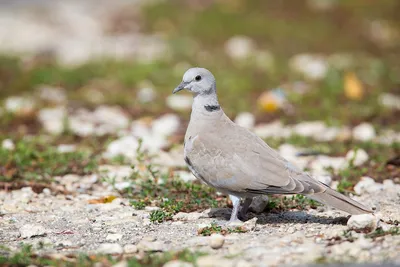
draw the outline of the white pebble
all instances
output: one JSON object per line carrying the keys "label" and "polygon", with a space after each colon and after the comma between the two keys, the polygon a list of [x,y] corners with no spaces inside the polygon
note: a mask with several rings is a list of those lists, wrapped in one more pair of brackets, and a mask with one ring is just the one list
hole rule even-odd
{"label": "white pebble", "polygon": [[2,142],[2,148],[6,150],[14,150],[15,148],[15,146],[14,142],[10,139],[4,139]]}
{"label": "white pebble", "polygon": [[369,141],[375,138],[376,137],[376,133],[375,130],[371,124],[367,123],[362,123],[353,128],[352,135],[355,140],[362,141]]}
{"label": "white pebble", "polygon": [[155,99],[156,95],[156,93],[153,88],[147,87],[145,87],[138,90],[137,97],[140,103],[147,103],[151,102]]}
{"label": "white pebble", "polygon": [[348,228],[357,232],[364,232],[366,231],[371,232],[375,230],[377,228],[378,220],[374,215],[370,214],[362,214],[358,215],[355,215],[351,216],[347,223]]}
{"label": "white pebble", "polygon": [[360,195],[364,193],[370,193],[368,194],[374,193],[378,191],[383,190],[383,185],[379,183],[375,183],[374,179],[373,178],[364,176],[366,177],[362,177],[358,183],[354,186],[354,190],[356,194]]}
{"label": "white pebble", "polygon": [[400,96],[388,93],[384,93],[379,96],[379,100],[378,100],[382,106],[388,107],[388,108],[400,110]]}
{"label": "white pebble", "polygon": [[139,145],[138,141],[135,137],[131,136],[125,136],[118,139],[116,140],[111,142],[108,146],[104,155],[105,158],[113,158],[120,155],[124,156],[130,159],[134,159],[136,156],[136,151]]}
{"label": "white pebble", "polygon": [[138,250],[137,246],[133,244],[128,244],[124,246],[124,253],[131,254],[136,253]]}
{"label": "white pebble", "polygon": [[67,115],[67,113],[65,107],[58,107],[54,108],[45,108],[40,110],[38,116],[38,118],[45,130],[50,133],[56,135],[62,133],[64,129],[64,121]]}
{"label": "white pebble", "polygon": [[27,224],[23,226],[19,229],[19,231],[22,239],[23,238],[28,238],[38,236],[42,236],[46,234],[46,230],[44,226],[37,224]]}
{"label": "white pebble", "polygon": [[176,132],[179,128],[180,124],[180,120],[178,115],[174,114],[166,114],[162,116],[153,121],[152,128],[153,134],[165,136],[167,136],[171,135]]}
{"label": "white pebble", "polygon": [[177,260],[173,260],[171,261],[170,261],[164,264],[163,267],[192,267],[195,266],[191,263],[183,261]]}
{"label": "white pebble", "polygon": [[123,249],[120,244],[114,243],[103,243],[105,244],[101,244],[97,250],[98,253],[107,254],[121,254],[123,253]]}
{"label": "white pebble", "polygon": [[57,146],[57,151],[60,153],[70,153],[76,151],[76,145],[72,144],[61,144]]}
{"label": "white pebble", "polygon": [[348,162],[352,161],[354,166],[359,166],[363,164],[368,161],[369,157],[365,150],[361,149],[356,149],[358,150],[350,150],[346,155],[346,159]]}
{"label": "white pebble", "polygon": [[185,182],[189,182],[197,180],[197,179],[191,172],[183,171],[174,171],[174,175],[181,179],[181,180]]}
{"label": "white pebble", "polygon": [[247,58],[251,55],[254,50],[254,43],[249,37],[243,36],[235,36],[226,41],[225,46],[225,51],[228,55],[230,57],[233,59],[238,60],[242,60]]}
{"label": "white pebble", "polygon": [[123,236],[122,234],[109,234],[106,236],[106,240],[108,241],[111,241],[112,242],[121,240]]}
{"label": "white pebble", "polygon": [[58,87],[53,87],[45,85],[38,88],[39,97],[44,100],[49,101],[55,103],[62,103],[66,101],[67,100],[67,96],[65,90],[65,89]]}
{"label": "white pebble", "polygon": [[171,95],[166,98],[166,103],[168,107],[174,110],[180,110],[180,111],[184,110],[188,110],[191,108],[193,100],[193,97],[189,95],[182,95],[184,94],[179,95],[175,94],[176,95]]}
{"label": "white pebble", "polygon": [[319,80],[325,77],[328,70],[328,65],[327,61],[324,57],[319,55],[305,54],[298,54],[291,58],[289,64],[292,70],[299,73],[303,74],[307,78],[313,80]]}
{"label": "white pebble", "polygon": [[209,241],[210,247],[214,249],[218,249],[222,247],[225,241],[225,237],[223,235],[214,233],[214,234],[211,235]]}
{"label": "white pebble", "polygon": [[14,113],[27,113],[32,112],[36,104],[32,98],[16,96],[6,98],[4,106],[6,111]]}
{"label": "white pebble", "polygon": [[250,129],[254,127],[255,122],[255,118],[253,114],[248,112],[243,112],[239,114],[238,114],[236,118],[235,119],[235,123],[236,123],[241,126],[245,128]]}
{"label": "white pebble", "polygon": [[48,188],[44,188],[42,191],[43,194],[47,196],[50,196],[51,194],[51,190]]}

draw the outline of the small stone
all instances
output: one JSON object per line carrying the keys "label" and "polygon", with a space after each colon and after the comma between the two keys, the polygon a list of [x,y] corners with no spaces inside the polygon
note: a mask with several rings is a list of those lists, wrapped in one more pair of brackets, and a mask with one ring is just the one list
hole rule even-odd
{"label": "small stone", "polygon": [[114,158],[118,156],[123,156],[129,159],[135,159],[135,158],[137,154],[136,152],[139,145],[138,141],[135,137],[131,136],[125,136],[111,142],[107,147],[105,154],[104,152],[104,157],[110,159],[110,158]]}
{"label": "small stone", "polygon": [[124,253],[131,254],[137,253],[138,251],[138,249],[136,245],[132,244],[128,244],[126,245],[125,245],[123,249],[124,249]]}
{"label": "small stone", "polygon": [[38,118],[44,128],[48,133],[56,135],[61,134],[64,130],[65,126],[64,128],[65,121],[67,114],[66,108],[62,106],[61,107],[49,108],[45,108],[40,110],[38,114]]}
{"label": "small stone", "polygon": [[328,64],[327,59],[320,55],[306,54],[297,54],[291,58],[289,64],[291,69],[296,72],[303,74],[307,78],[313,80],[319,80],[325,77],[328,70]]}
{"label": "small stone", "polygon": [[357,232],[371,232],[375,230],[377,228],[378,220],[374,215],[370,214],[362,214],[358,215],[355,215],[351,216],[347,223],[348,228]]}
{"label": "small stone", "polygon": [[37,89],[38,91],[39,97],[44,100],[47,101],[57,104],[59,104],[63,103],[67,100],[67,96],[65,90],[65,89],[57,87],[47,86],[49,85],[45,85],[43,86],[42,86]]}
{"label": "small stone", "polygon": [[254,133],[260,137],[262,138],[275,137],[288,137],[292,135],[292,131],[289,127],[285,127],[280,121],[275,121],[271,123],[268,123],[260,124],[254,127]]}
{"label": "small stone", "polygon": [[51,194],[51,190],[48,188],[44,188],[42,191],[43,194],[47,196],[50,196]]}
{"label": "small stone", "polygon": [[191,267],[195,266],[191,263],[178,260],[174,260],[170,261],[164,264],[163,267]]}
{"label": "small stone", "polygon": [[166,98],[166,103],[168,107],[174,110],[180,111],[184,110],[188,110],[191,108],[193,100],[192,96],[186,95],[180,95],[174,94],[176,95],[171,95]]}
{"label": "small stone", "polygon": [[33,98],[27,97],[13,96],[6,98],[4,105],[5,110],[12,113],[23,114],[27,114],[32,112],[35,107],[36,103],[34,102]]}
{"label": "small stone", "polygon": [[123,249],[120,244],[114,243],[103,243],[105,244],[101,244],[97,250],[97,253],[106,254],[121,254],[123,253]]}
{"label": "small stone", "polygon": [[223,235],[214,233],[214,234],[211,235],[209,241],[210,247],[214,249],[218,249],[222,247],[225,241],[225,237]]}
{"label": "small stone", "polygon": [[176,132],[179,129],[180,125],[180,121],[179,117],[175,114],[166,114],[162,116],[153,121],[152,127],[152,131],[153,133],[158,135],[169,136]]}
{"label": "small stone", "polygon": [[364,193],[370,193],[368,194],[374,193],[378,191],[383,190],[383,185],[378,183],[375,183],[374,179],[373,179],[370,177],[364,176],[366,177],[362,177],[358,183],[354,186],[354,190],[356,194],[360,195]]}
{"label": "small stone", "polygon": [[67,248],[69,247],[73,247],[74,245],[75,244],[71,241],[69,240],[64,240],[60,242],[59,241],[58,246],[61,247]]}
{"label": "small stone", "polygon": [[352,161],[354,166],[359,166],[363,164],[368,161],[369,157],[365,150],[361,149],[356,149],[358,150],[350,150],[346,155],[346,157],[345,157],[348,162],[351,162]]}
{"label": "small stone", "polygon": [[225,51],[228,55],[230,57],[233,59],[238,60],[242,60],[247,58],[251,55],[254,50],[254,42],[249,37],[245,36],[235,36],[226,41],[225,46]]}
{"label": "small stone", "polygon": [[267,206],[269,201],[268,200],[268,196],[266,195],[260,195],[262,196],[258,196],[254,197],[250,206],[250,210],[251,210],[258,214],[263,212]]}
{"label": "small stone", "polygon": [[374,128],[371,124],[367,123],[362,123],[353,128],[352,135],[355,140],[362,141],[369,141],[375,138],[376,137],[376,133]]}
{"label": "small stone", "polygon": [[236,118],[235,119],[235,123],[245,128],[250,129],[254,127],[255,122],[255,118],[253,114],[249,112],[243,112],[239,114],[238,114]]}
{"label": "small stone", "polygon": [[380,95],[378,100],[381,105],[391,109],[395,109],[400,110],[400,96],[388,93],[384,93]]}
{"label": "small stone", "polygon": [[258,218],[256,217],[253,218],[244,222],[242,227],[247,231],[253,231],[255,229]]}
{"label": "small stone", "polygon": [[97,124],[101,124],[104,126],[110,126],[111,130],[110,132],[107,131],[106,133],[110,133],[115,132],[115,130],[127,128],[129,124],[129,117],[124,113],[123,109],[117,106],[98,106],[92,114],[92,118]]}
{"label": "small stone", "polygon": [[68,153],[75,152],[77,148],[76,145],[72,144],[61,144],[57,146],[57,151],[60,153]]}
{"label": "small stone", "polygon": [[150,87],[145,87],[138,90],[137,97],[140,103],[148,103],[152,102],[155,98],[156,97],[156,93],[154,89]]}
{"label": "small stone", "polygon": [[113,242],[121,240],[123,236],[122,234],[108,234],[106,238],[107,241],[111,241]]}
{"label": "small stone", "polygon": [[327,127],[323,121],[311,121],[307,122],[302,122],[295,125],[293,129],[294,133],[295,133],[302,136],[310,137],[321,136],[325,134],[326,134],[327,128]]}
{"label": "small stone", "polygon": [[148,241],[144,239],[140,241],[137,245],[138,250],[140,250],[146,252],[160,252],[165,250],[164,244],[162,242],[156,241]]}
{"label": "small stone", "polygon": [[195,221],[204,216],[203,213],[195,212],[187,213],[183,212],[179,212],[173,216],[173,220],[179,221],[177,220],[184,221]]}
{"label": "small stone", "polygon": [[42,225],[36,224],[27,224],[23,226],[19,229],[19,230],[21,238],[29,238],[37,236],[42,236],[46,235],[46,229]]}
{"label": "small stone", "polygon": [[4,139],[2,142],[2,148],[6,150],[14,150],[15,148],[15,146],[14,142],[10,139]]}
{"label": "small stone", "polygon": [[236,263],[235,267],[253,267],[254,265],[247,261],[242,259],[241,259]]}
{"label": "small stone", "polygon": [[327,168],[331,167],[333,170],[337,171],[345,168],[349,165],[345,158],[341,157],[331,157],[323,155],[319,155],[314,161],[311,162],[310,170],[311,168],[314,174],[315,173],[319,175],[327,175],[331,173],[327,171]]}
{"label": "small stone", "polygon": [[233,266],[233,261],[228,259],[221,256],[215,255],[209,255],[205,256],[202,256],[198,258],[196,263],[198,267],[210,267],[229,266]]}
{"label": "small stone", "polygon": [[[129,265],[127,261],[123,260],[124,261],[121,261],[111,266],[114,267],[128,267]],[[102,264],[101,266],[103,266]]]}
{"label": "small stone", "polygon": [[174,171],[174,175],[178,177],[183,181],[185,182],[189,182],[197,180],[197,179],[191,172],[183,171]]}
{"label": "small stone", "polygon": [[143,209],[146,211],[152,212],[153,211],[154,211],[162,209],[160,207],[152,206],[147,206]]}

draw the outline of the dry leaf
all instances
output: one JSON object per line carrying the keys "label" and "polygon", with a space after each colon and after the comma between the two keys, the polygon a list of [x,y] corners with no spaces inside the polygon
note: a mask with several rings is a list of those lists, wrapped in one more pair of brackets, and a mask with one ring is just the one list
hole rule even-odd
{"label": "dry leaf", "polygon": [[93,199],[88,201],[89,204],[94,204],[111,203],[114,199],[118,198],[115,196],[107,196],[97,199]]}
{"label": "dry leaf", "polygon": [[277,90],[269,91],[262,93],[258,99],[258,104],[260,108],[264,111],[268,112],[272,112],[276,111],[281,108],[282,108],[286,99],[283,93],[279,89],[275,89]]}
{"label": "dry leaf", "polygon": [[363,97],[364,91],[364,90],[363,86],[361,82],[353,72],[349,72],[351,73],[346,73],[344,79],[344,89],[346,97],[353,100],[359,100]]}

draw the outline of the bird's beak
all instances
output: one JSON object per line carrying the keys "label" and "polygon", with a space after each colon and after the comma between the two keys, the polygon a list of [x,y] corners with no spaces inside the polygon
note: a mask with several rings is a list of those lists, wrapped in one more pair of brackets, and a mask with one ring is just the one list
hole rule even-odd
{"label": "bird's beak", "polygon": [[185,89],[185,88],[188,84],[188,82],[186,82],[182,81],[173,91],[172,93],[174,94],[184,89]]}

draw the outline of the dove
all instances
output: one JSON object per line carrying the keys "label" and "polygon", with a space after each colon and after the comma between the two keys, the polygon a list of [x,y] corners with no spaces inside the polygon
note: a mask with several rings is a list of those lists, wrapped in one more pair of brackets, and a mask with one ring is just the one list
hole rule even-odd
{"label": "dove", "polygon": [[[260,195],[281,194],[301,194],[323,203],[351,214],[373,213],[370,209],[320,182],[285,159],[276,151],[269,146],[259,137],[247,129],[236,124],[229,119],[219,104],[216,89],[216,80],[211,72],[203,68],[191,68],[184,73],[182,82],[173,90],[174,94],[184,89],[193,93],[193,101],[191,114],[184,140],[184,159],[189,169],[197,179],[225,194],[229,195],[233,206],[230,222],[239,221],[245,217],[253,197]],[[242,199],[243,204],[239,213]]]}

